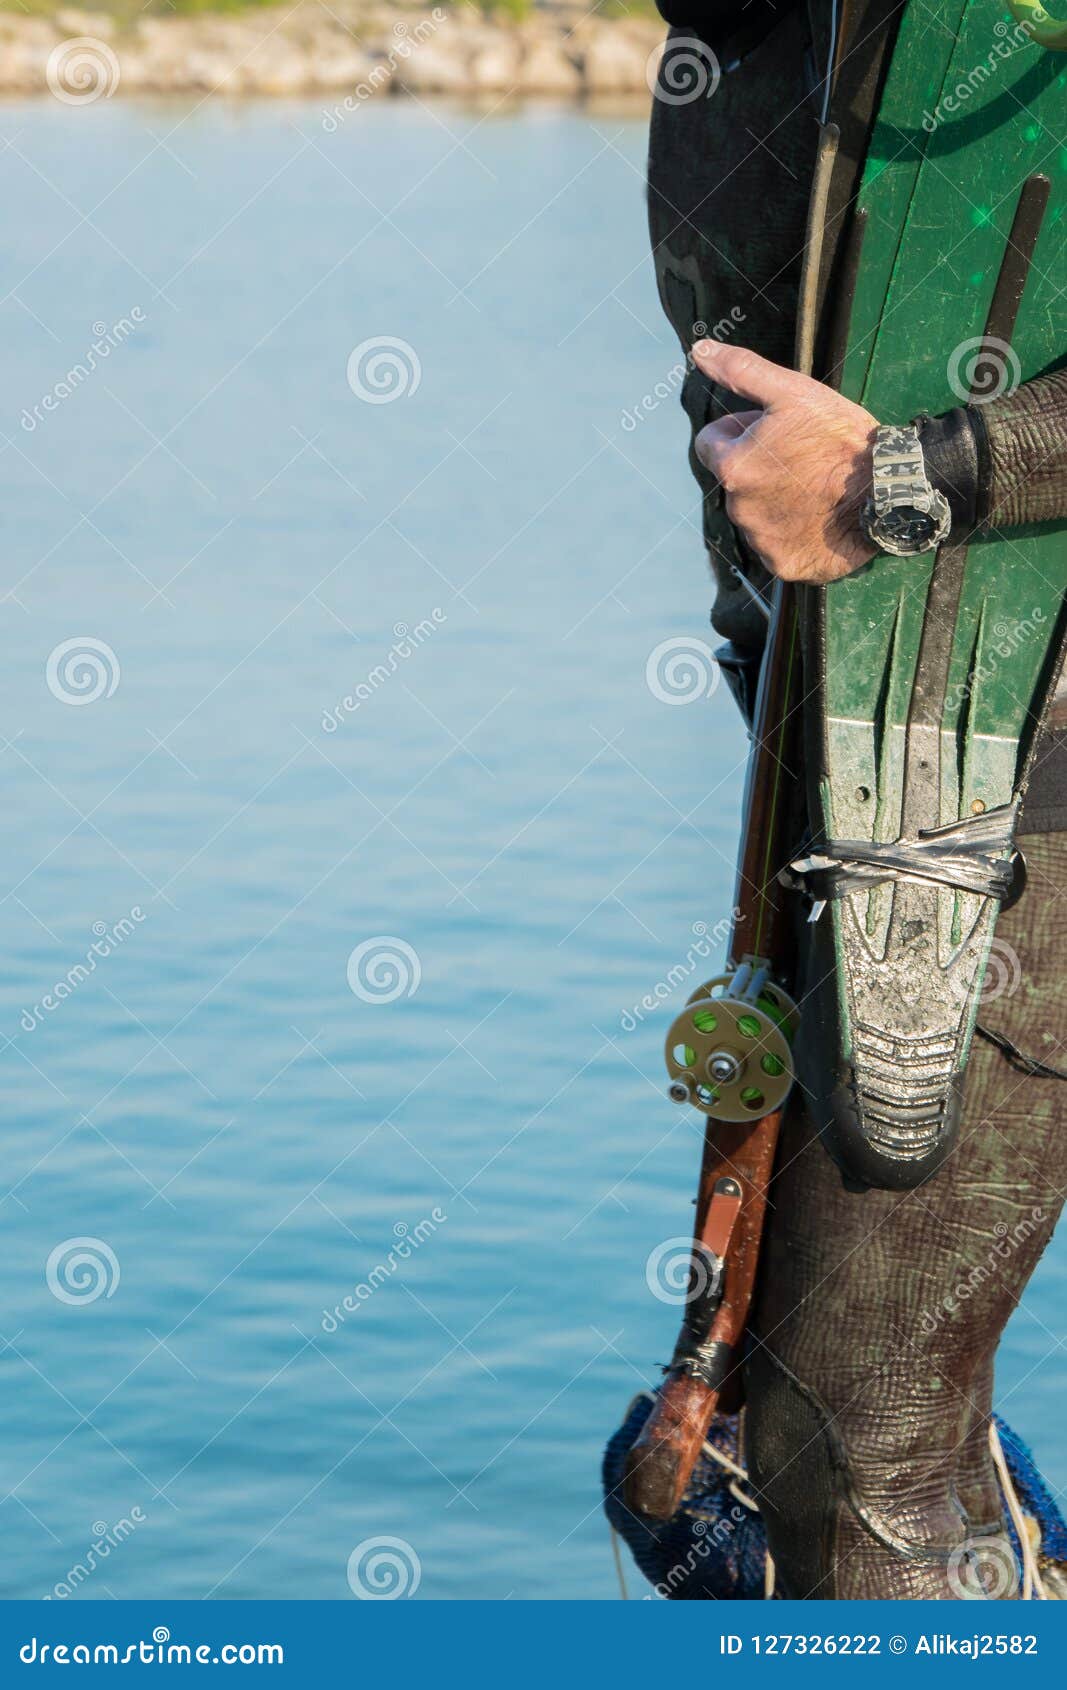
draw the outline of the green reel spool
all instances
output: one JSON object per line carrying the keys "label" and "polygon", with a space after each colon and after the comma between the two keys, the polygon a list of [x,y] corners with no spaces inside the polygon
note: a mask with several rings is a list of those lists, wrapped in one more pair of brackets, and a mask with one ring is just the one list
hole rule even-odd
{"label": "green reel spool", "polygon": [[[758,1006],[771,1016],[782,1028],[791,1044],[799,1023],[799,1011],[791,998],[767,976],[764,969],[758,979]],[[739,975],[735,973],[715,976],[696,989],[687,1000],[688,1004],[715,997],[737,995],[731,991]]]}
{"label": "green reel spool", "polygon": [[745,962],[732,974],[717,976],[698,988],[668,1031],[665,1050],[671,1100],[691,1104],[712,1119],[731,1122],[755,1121],[781,1107],[793,1084],[795,1072],[790,1044],[798,1022],[798,1010],[790,997],[768,978],[767,969]]}

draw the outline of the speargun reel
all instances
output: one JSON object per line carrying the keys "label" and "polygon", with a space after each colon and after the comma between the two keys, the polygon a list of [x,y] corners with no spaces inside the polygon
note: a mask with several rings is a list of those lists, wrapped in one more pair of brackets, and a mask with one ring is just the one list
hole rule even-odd
{"label": "speargun reel", "polygon": [[768,968],[757,959],[747,958],[731,973],[719,975],[699,986],[667,1033],[665,1056],[670,1080],[669,1095],[676,1104],[690,1103],[711,1119],[727,1122],[755,1121],[782,1108],[796,1075],[791,1046],[800,1015],[794,1002],[770,977]]}

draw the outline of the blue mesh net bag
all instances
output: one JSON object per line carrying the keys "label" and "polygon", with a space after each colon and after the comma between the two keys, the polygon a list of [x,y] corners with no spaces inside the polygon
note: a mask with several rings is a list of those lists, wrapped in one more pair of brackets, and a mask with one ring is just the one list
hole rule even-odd
{"label": "blue mesh net bag", "polygon": [[[766,1534],[740,1458],[738,1417],[716,1415],[680,1509],[664,1524],[632,1513],[621,1500],[625,1457],[638,1436],[655,1400],[651,1392],[636,1397],[605,1451],[602,1473],[607,1517],[658,1596],[676,1600],[762,1599],[773,1593],[773,1572],[768,1562]],[[1028,1542],[1030,1564],[1039,1570],[1044,1596],[1067,1599],[1067,1526],[1028,1448],[999,1416],[992,1416],[1012,1494],[1004,1484],[1005,1520],[1022,1576],[1024,1549],[1020,1527]]]}
{"label": "blue mesh net bag", "polygon": [[623,1423],[608,1443],[603,1462],[605,1509],[610,1523],[630,1548],[638,1567],[660,1595],[672,1599],[763,1599],[767,1553],[765,1526],[748,1494],[739,1461],[738,1417],[716,1416],[709,1431],[707,1443],[719,1453],[720,1460],[706,1453],[699,1459],[681,1507],[667,1523],[654,1522],[631,1512],[622,1501],[621,1489],[625,1457],[638,1436],[655,1400],[650,1393],[639,1396],[631,1405]]}

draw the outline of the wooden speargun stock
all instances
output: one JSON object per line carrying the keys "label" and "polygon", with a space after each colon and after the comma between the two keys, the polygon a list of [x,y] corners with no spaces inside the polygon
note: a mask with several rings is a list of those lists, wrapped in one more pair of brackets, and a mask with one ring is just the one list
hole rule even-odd
{"label": "wooden speargun stock", "polygon": [[786,859],[790,748],[795,728],[800,670],[795,593],[779,581],[761,676],[749,768],[728,973],[698,990],[667,1036],[672,1099],[701,1107],[707,1116],[686,1313],[674,1355],[654,1406],[627,1458],[622,1494],[628,1507],[658,1520],[670,1519],[682,1500],[716,1409],[736,1407],[740,1400],[740,1348],[753,1294],[759,1248],[784,1101],[793,1077],[788,1042],[795,1027],[797,1012],[780,984],[791,951],[777,871]]}

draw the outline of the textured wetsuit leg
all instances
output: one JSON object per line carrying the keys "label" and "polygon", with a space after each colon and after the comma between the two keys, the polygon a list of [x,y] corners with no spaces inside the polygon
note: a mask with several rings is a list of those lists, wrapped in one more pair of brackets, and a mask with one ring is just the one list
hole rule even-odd
{"label": "textured wetsuit leg", "polygon": [[[799,1110],[787,1127],[781,1149],[747,1378],[750,1463],[784,1592],[797,1598],[953,1597],[947,1569],[953,1550],[972,1537],[1000,1558],[998,1492],[986,1441],[992,1391],[992,1359],[999,1337],[1053,1229],[1067,1181],[1067,1081],[1026,1075],[980,1037],[973,1043],[960,1143],[943,1170],[912,1193],[849,1187]],[[1009,988],[984,1002],[980,1020],[1047,1064],[1067,1067],[1067,978],[1061,966],[1067,940],[1067,835],[1023,837],[1030,883],[1018,906],[1002,915],[997,937],[1000,965],[988,978]]]}

